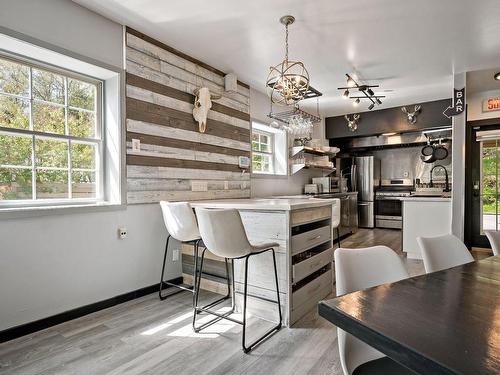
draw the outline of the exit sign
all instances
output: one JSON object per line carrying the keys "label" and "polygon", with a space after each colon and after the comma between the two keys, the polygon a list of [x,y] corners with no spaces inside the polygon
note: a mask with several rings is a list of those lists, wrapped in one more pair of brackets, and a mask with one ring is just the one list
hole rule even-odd
{"label": "exit sign", "polygon": [[483,112],[487,112],[496,111],[500,110],[500,97],[489,97],[491,98],[486,98],[483,102],[482,108]]}

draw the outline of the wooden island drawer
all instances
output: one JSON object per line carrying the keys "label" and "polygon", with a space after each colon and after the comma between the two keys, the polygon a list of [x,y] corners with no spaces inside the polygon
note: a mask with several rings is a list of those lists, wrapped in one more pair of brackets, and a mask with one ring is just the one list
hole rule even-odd
{"label": "wooden island drawer", "polygon": [[329,295],[333,291],[332,274],[332,270],[330,269],[296,291],[292,295],[292,304],[290,322],[292,324],[309,311],[317,306],[318,302],[319,301]]}
{"label": "wooden island drawer", "polygon": [[311,208],[296,210],[291,212],[291,225],[293,226],[298,225],[309,222],[330,218],[332,213],[332,206],[322,206],[324,207]]}
{"label": "wooden island drawer", "polygon": [[315,246],[325,242],[331,239],[331,229],[330,224],[316,229],[293,236],[291,240],[291,254],[294,255],[301,252],[311,248]]}
{"label": "wooden island drawer", "polygon": [[292,266],[293,267],[292,272],[293,284],[301,280],[307,276],[333,261],[333,256],[334,250],[335,249],[331,248],[298,263]]}

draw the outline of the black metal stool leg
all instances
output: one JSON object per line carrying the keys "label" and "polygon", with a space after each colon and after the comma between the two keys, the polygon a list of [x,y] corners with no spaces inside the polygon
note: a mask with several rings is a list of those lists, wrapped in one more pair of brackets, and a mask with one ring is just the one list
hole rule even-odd
{"label": "black metal stool leg", "polygon": [[279,290],[277,270],[275,252],[273,248],[271,248],[272,253],[273,259],[275,278],[277,297],[277,301],[279,316],[279,320],[278,324],[269,330],[259,338],[252,343],[246,346],[245,342],[246,332],[246,313],[247,301],[248,267],[248,260],[250,256],[255,254],[248,255],[245,259],[244,291],[243,316],[242,348],[245,353],[249,353],[253,348],[275,332],[281,329],[282,323],[282,315],[281,310]]}
{"label": "black metal stool leg", "polygon": [[159,296],[160,300],[164,300],[166,297],[167,296],[162,296],[162,292],[164,281],[163,279],[164,275],[166,262],[168,251],[169,240],[171,236],[169,234],[166,241],[166,243],[163,262],[161,276],[159,290]]}
{"label": "black metal stool leg", "polygon": [[[166,243],[164,256],[162,268],[160,284],[159,289],[159,296],[160,300],[165,300],[166,298],[183,291],[187,291],[194,292],[194,285],[191,287],[187,287],[180,285],[174,284],[168,281],[164,281],[164,277],[166,262],[167,261],[169,241],[172,236],[168,235]],[[172,293],[166,295],[162,295],[163,286],[166,285],[177,288],[178,290]],[[198,246],[199,240],[194,242],[195,252],[196,253],[195,260],[195,271],[196,273]]]}
{"label": "black metal stool leg", "polygon": [[[231,293],[230,284],[231,284],[229,272],[229,268],[227,258],[225,259],[226,267],[226,276],[227,280],[228,290],[226,295],[204,306],[198,306],[199,294],[200,287],[201,283],[201,276],[203,272],[204,254],[205,256],[206,247],[202,253],[199,272],[198,273],[198,280],[196,284],[195,301],[193,308],[194,309],[192,325],[194,332],[198,332],[203,329],[225,318],[237,323],[241,323],[240,322],[228,316],[234,313],[234,306],[228,311],[222,314],[217,312],[210,311],[209,308],[213,307],[230,298]],[[203,324],[199,327],[196,327],[196,318],[199,313],[206,312],[216,316],[217,317]]]}
{"label": "black metal stool leg", "polygon": [[340,235],[340,230],[338,225],[337,227],[337,236],[338,248],[342,247],[341,246]]}
{"label": "black metal stool leg", "polygon": [[198,240],[194,243],[193,250],[194,261],[193,280],[193,287],[192,285],[193,291],[193,306],[195,306],[195,295],[197,278],[198,268],[198,256],[199,244],[200,240]]}

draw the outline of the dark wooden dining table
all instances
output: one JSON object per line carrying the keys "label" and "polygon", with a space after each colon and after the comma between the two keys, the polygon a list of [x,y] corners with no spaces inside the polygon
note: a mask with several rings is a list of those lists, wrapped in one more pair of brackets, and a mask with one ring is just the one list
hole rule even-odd
{"label": "dark wooden dining table", "polygon": [[500,374],[500,256],[493,256],[485,259],[449,269],[416,277],[355,292],[319,303],[319,314],[340,328],[348,332],[418,374]]}

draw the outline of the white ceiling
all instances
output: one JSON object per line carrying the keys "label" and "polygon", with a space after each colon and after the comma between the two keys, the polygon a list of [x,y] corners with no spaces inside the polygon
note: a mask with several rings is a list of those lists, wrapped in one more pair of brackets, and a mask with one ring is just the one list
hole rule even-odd
{"label": "white ceiling", "polygon": [[[133,27],[167,44],[226,72],[235,72],[240,79],[259,91],[265,91],[264,83],[270,66],[279,63],[283,58],[284,29],[278,21],[281,15],[292,14],[297,20],[290,28],[290,58],[302,60],[309,71],[312,85],[324,93],[320,103],[322,115],[349,114],[355,110],[350,102],[342,99],[337,87],[345,84],[345,73],[356,73],[365,83],[380,83],[380,92],[389,91],[382,107],[391,107],[452,96],[452,73],[491,68],[500,65],[500,0],[420,0],[414,1],[392,0],[359,0],[355,1],[335,0],[259,0],[245,1],[223,0],[171,0],[167,1],[149,0],[73,0],[76,2],[116,21]],[[366,110],[366,104],[358,107],[358,111]],[[314,100],[308,107],[316,108]]]}
{"label": "white ceiling", "polygon": [[472,94],[485,91],[500,90],[500,81],[494,79],[495,74],[500,72],[500,60],[498,63],[498,67],[491,69],[476,71],[468,72],[467,75],[466,87],[467,94]]}

